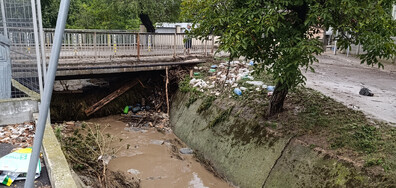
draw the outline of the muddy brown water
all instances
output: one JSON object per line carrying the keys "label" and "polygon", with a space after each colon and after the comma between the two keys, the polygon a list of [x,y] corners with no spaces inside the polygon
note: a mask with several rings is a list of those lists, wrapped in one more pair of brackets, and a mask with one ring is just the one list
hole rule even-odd
{"label": "muddy brown water", "polygon": [[[155,128],[139,129],[131,129],[127,127],[125,122],[119,121],[121,117],[117,115],[93,119],[87,121],[88,124],[99,124],[102,126],[110,125],[104,131],[123,141],[114,143],[114,148],[122,147],[117,153],[115,158],[110,161],[108,168],[113,171],[122,171],[141,180],[141,186],[144,188],[158,187],[167,188],[204,188],[206,187],[225,188],[234,187],[223,180],[217,177],[212,173],[205,169],[203,165],[197,161],[193,155],[183,154],[179,154],[179,149],[186,146],[170,131],[165,131],[165,133],[158,132]],[[125,145],[130,144],[129,150]]]}

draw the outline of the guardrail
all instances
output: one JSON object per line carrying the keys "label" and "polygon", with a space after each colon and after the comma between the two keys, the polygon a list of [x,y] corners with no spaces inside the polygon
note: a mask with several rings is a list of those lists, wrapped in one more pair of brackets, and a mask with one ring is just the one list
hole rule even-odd
{"label": "guardrail", "polygon": [[[60,56],[61,59],[92,59],[95,61],[98,59],[129,58],[134,57],[138,59],[149,56],[171,56],[175,57],[181,55],[185,55],[187,52],[185,42],[187,35],[183,33],[140,33],[131,31],[115,30],[74,30],[66,29],[63,39],[62,50]],[[215,46],[214,37],[212,37],[208,40],[204,40],[192,39],[190,54],[201,54],[206,56],[213,54]],[[47,58],[49,58],[51,48],[53,43],[54,31],[53,29],[45,29],[45,42]]]}

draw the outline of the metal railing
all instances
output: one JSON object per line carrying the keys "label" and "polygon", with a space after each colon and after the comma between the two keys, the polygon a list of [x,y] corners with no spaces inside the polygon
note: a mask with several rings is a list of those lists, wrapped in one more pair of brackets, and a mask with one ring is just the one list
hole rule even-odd
{"label": "metal railing", "polygon": [[[171,56],[175,57],[181,55],[185,55],[187,52],[185,44],[185,39],[187,35],[183,33],[140,33],[131,31],[115,30],[75,30],[67,29],[64,34],[60,59],[74,59],[92,61],[96,62],[97,60],[121,58],[133,58],[140,59],[141,57],[156,56]],[[199,54],[207,56],[213,54],[215,46],[214,38],[212,37],[208,40],[202,40],[192,39],[192,45],[190,50],[190,54]],[[45,29],[45,42],[47,58],[49,58],[50,51],[53,43],[54,31],[53,29]]]}

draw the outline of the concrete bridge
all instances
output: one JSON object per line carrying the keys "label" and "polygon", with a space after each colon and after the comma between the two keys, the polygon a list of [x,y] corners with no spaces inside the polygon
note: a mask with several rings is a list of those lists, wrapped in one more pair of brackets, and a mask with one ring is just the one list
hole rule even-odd
{"label": "concrete bridge", "polygon": [[[203,62],[214,54],[215,48],[215,40],[213,37],[207,40],[202,40],[192,39],[192,47],[189,54],[186,53],[184,42],[186,35],[182,33],[141,33],[123,30],[75,30],[67,29],[64,34],[62,47],[57,74],[57,78],[88,76],[92,75],[131,72],[155,70],[165,69],[167,67],[190,64],[195,64]],[[31,55],[35,53],[33,33],[29,32],[18,31],[8,33],[12,44],[11,49],[17,57],[12,57],[13,73],[13,78],[27,77],[29,73],[34,77],[37,76],[37,65],[28,60],[35,58]],[[45,58],[47,65],[50,57],[54,34],[54,29],[45,29],[44,35],[45,47]]]}

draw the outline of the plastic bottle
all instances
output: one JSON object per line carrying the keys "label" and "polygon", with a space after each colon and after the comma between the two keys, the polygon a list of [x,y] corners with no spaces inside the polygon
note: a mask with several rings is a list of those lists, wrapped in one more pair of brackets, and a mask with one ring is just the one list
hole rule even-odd
{"label": "plastic bottle", "polygon": [[275,88],[275,86],[267,86],[267,90],[270,92],[273,92]]}
{"label": "plastic bottle", "polygon": [[234,92],[236,95],[241,96],[242,95],[242,91],[238,88],[236,88],[235,87]]}

